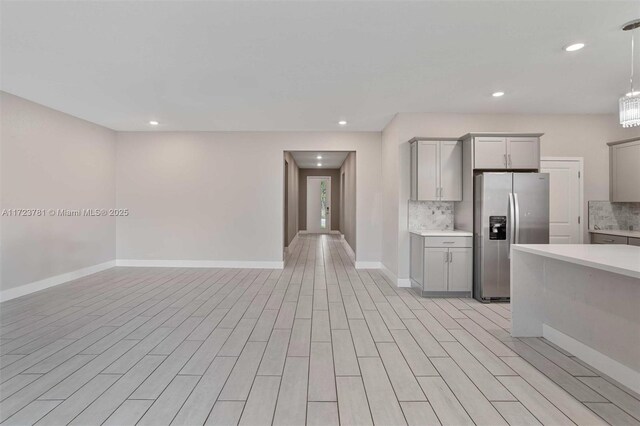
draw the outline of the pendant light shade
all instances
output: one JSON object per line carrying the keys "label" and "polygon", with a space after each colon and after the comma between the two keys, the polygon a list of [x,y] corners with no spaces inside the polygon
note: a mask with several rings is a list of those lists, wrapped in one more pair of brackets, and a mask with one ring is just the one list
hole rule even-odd
{"label": "pendant light shade", "polygon": [[[630,92],[623,96],[619,100],[619,113],[620,123],[624,128],[631,127],[640,126],[640,91],[634,91],[634,84],[634,36],[632,32],[631,43],[631,61]],[[640,20],[635,20],[628,23],[623,26],[623,31],[632,31],[640,27]]]}

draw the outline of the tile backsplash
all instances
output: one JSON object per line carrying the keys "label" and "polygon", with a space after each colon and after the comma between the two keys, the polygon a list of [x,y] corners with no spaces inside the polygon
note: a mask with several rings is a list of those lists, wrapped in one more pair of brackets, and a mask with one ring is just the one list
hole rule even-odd
{"label": "tile backsplash", "polygon": [[589,219],[588,225],[589,229],[618,230],[640,230],[640,203],[636,202],[623,203],[625,202],[614,203],[607,201],[588,201]]}
{"label": "tile backsplash", "polygon": [[412,231],[435,230],[454,230],[454,202],[428,201],[410,201],[408,207],[408,229]]}

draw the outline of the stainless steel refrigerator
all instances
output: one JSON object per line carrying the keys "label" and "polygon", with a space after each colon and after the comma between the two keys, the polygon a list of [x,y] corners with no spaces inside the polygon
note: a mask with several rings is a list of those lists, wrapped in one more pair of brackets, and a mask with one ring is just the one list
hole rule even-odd
{"label": "stainless steel refrigerator", "polygon": [[549,244],[549,175],[545,173],[483,173],[475,176],[474,195],[474,297],[483,302],[494,300],[510,300],[510,244]]}

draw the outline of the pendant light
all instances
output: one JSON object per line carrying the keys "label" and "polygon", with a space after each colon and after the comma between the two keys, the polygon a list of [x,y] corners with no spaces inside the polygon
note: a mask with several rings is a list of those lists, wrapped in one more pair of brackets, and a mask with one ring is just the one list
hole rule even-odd
{"label": "pendant light", "polygon": [[[631,45],[631,66],[630,87],[630,91],[619,99],[619,113],[620,123],[624,128],[631,127],[640,126],[640,91],[634,91],[634,78],[634,35],[632,32]],[[640,20],[634,20],[624,25],[622,29],[625,31],[631,31],[640,27]]]}

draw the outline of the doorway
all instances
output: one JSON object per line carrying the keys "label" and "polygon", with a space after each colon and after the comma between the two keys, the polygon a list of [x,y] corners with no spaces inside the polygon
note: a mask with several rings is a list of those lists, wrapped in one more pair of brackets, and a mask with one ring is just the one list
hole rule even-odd
{"label": "doorway", "polygon": [[329,233],[331,230],[331,176],[307,176],[307,207],[306,211],[307,227],[307,233]]}
{"label": "doorway", "polygon": [[542,157],[541,162],[540,172],[550,174],[549,184],[549,215],[550,219],[549,234],[549,243],[554,244],[582,244],[584,239],[583,222],[583,159],[574,157]]}

